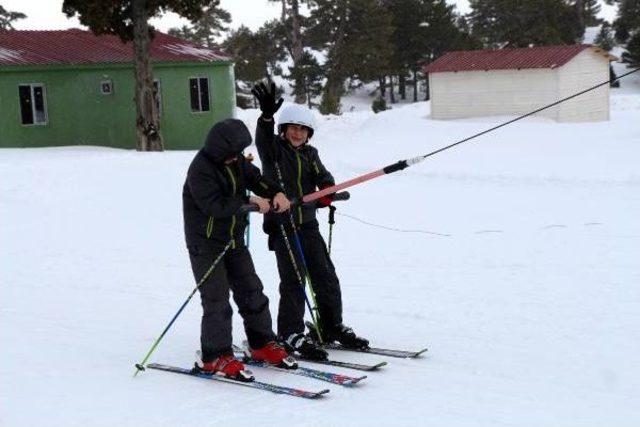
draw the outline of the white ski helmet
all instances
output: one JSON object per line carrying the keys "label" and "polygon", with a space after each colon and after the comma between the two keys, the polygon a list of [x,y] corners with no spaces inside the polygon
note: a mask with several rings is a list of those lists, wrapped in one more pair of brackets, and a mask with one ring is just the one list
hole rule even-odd
{"label": "white ski helmet", "polygon": [[297,104],[292,104],[283,109],[279,116],[278,123],[278,132],[282,134],[285,130],[285,125],[290,124],[295,124],[304,126],[309,129],[309,134],[308,138],[310,139],[313,135],[315,127],[315,118],[313,113],[310,109]]}

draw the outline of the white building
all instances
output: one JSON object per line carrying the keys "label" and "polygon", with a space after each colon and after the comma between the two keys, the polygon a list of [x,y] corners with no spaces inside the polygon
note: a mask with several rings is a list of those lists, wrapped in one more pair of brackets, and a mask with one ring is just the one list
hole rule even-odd
{"label": "white building", "polygon": [[[609,80],[609,62],[618,59],[599,48],[589,45],[570,45],[494,50],[462,51],[447,53],[422,69],[428,74],[431,103],[431,117],[435,119],[453,119],[482,116],[513,115],[525,114],[603,82]],[[536,114],[564,122],[595,121],[609,120],[609,85],[604,86]]]}

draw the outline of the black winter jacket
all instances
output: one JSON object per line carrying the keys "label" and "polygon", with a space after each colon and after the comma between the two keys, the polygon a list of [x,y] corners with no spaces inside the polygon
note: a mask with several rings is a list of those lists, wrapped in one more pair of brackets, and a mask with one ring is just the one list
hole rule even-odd
{"label": "black winter jacket", "polygon": [[[183,212],[186,243],[191,252],[211,252],[220,247],[225,245],[233,238],[232,248],[244,244],[243,234],[247,223],[247,214],[238,213],[239,208],[248,202],[247,189],[262,197],[271,198],[282,191],[278,185],[262,176],[259,169],[246,160],[240,152],[251,144],[251,136],[247,128],[240,120],[228,119],[214,125],[207,136],[204,147],[197,153],[189,168],[183,190]],[[237,160],[229,164],[223,162],[235,156]]]}
{"label": "black winter jacket", "polygon": [[[321,188],[335,184],[334,178],[321,162],[317,149],[307,143],[296,149],[286,140],[280,136],[274,135],[274,120],[269,121],[259,118],[256,129],[256,144],[261,161],[264,175],[275,182],[280,183],[278,177],[275,165],[277,161],[282,172],[285,193],[288,198],[300,198]],[[315,208],[309,207],[297,207],[293,213],[296,224],[299,225],[315,221]],[[277,230],[277,217],[273,214],[267,214],[264,219],[263,230],[270,234]]]}

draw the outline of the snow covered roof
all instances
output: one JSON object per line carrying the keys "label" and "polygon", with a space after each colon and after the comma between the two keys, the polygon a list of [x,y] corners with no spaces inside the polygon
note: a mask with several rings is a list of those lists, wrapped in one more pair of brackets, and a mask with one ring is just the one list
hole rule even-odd
{"label": "snow covered roof", "polygon": [[618,59],[598,47],[586,44],[575,44],[577,45],[547,46],[493,50],[459,51],[449,52],[423,68],[423,72],[430,73],[465,71],[476,71],[547,68],[552,69],[564,65],[577,55],[586,49],[591,49],[600,54],[609,61]]}
{"label": "snow covered roof", "polygon": [[[125,44],[117,36],[109,35],[103,35],[97,36],[90,32],[78,29],[52,31],[20,31],[16,30],[0,31],[0,66],[67,64],[124,63],[133,62],[133,46],[131,42]],[[205,62],[228,61],[232,58],[220,51],[201,47],[190,42],[157,31],[151,44],[150,51],[152,62]]]}

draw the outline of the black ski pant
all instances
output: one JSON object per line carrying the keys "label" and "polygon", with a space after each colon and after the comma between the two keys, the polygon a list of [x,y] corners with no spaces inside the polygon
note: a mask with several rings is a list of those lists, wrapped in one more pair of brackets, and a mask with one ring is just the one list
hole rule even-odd
{"label": "black ski pant", "polygon": [[[320,326],[323,331],[331,329],[342,322],[342,303],[340,285],[334,266],[329,256],[325,242],[319,230],[317,221],[311,221],[300,226],[298,232],[306,263],[316,297],[320,320]],[[280,295],[278,316],[277,321],[278,335],[284,338],[291,334],[304,332],[305,294],[294,269],[287,247],[280,230],[271,234],[270,238],[272,247],[275,251],[280,279],[279,291]],[[295,238],[291,230],[287,230],[287,235],[301,275],[304,277],[304,265],[296,248]],[[309,293],[309,300],[313,305],[313,301]]]}
{"label": "black ski pant", "polygon": [[[223,354],[232,354],[232,308],[229,301],[229,290],[233,291],[233,298],[244,321],[244,327],[249,344],[253,348],[260,348],[270,341],[275,340],[269,308],[269,300],[263,292],[263,286],[255,270],[251,255],[245,246],[234,249],[230,248],[210,276],[199,288],[203,310],[201,326],[201,346],[204,362],[210,361]],[[190,248],[190,259],[196,282],[199,282],[221,251],[203,253],[196,249]]]}

